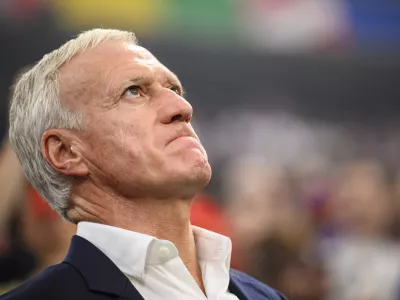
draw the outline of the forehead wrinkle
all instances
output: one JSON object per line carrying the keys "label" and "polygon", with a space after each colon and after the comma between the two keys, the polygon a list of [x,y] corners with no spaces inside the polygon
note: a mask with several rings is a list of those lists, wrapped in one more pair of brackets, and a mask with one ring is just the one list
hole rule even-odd
{"label": "forehead wrinkle", "polygon": [[172,85],[176,85],[181,86],[181,84],[177,76],[165,66],[159,62],[159,65],[155,67],[153,74],[154,74],[156,80],[157,80],[163,85],[169,84]]}
{"label": "forehead wrinkle", "polygon": [[[108,85],[114,86],[114,89],[118,89],[122,85],[126,83],[132,82],[132,79],[142,77],[142,81],[150,82],[151,81],[155,81],[157,73],[157,69],[164,69],[165,67],[146,49],[142,47],[135,45],[130,44],[126,44],[122,49],[124,51],[123,55],[119,56],[119,59],[116,65],[108,72],[107,77],[107,83],[110,79],[114,82]],[[117,76],[114,76],[114,72],[116,70]],[[122,73],[124,73],[120,76],[117,75]]]}
{"label": "forehead wrinkle", "polygon": [[159,62],[159,66],[158,67],[160,71],[160,72],[163,76],[164,77],[162,83],[163,81],[163,84],[169,83],[173,85],[177,85],[181,87],[182,87],[182,85],[177,75],[164,65],[163,64]]}
{"label": "forehead wrinkle", "polygon": [[169,83],[180,86],[182,89],[182,85],[178,77],[172,72],[171,71],[168,77],[167,75],[167,81],[168,79]]}
{"label": "forehead wrinkle", "polygon": [[88,104],[96,95],[96,89],[94,88],[98,81],[100,72],[94,69],[92,64],[81,62],[79,63],[77,62],[73,64],[72,63],[67,66],[61,68],[59,74],[60,96],[60,100],[75,106],[82,104]]}
{"label": "forehead wrinkle", "polygon": [[80,104],[89,104],[92,100],[96,99],[96,104],[101,106],[103,101],[101,101],[107,94],[107,74],[111,72],[115,68],[115,64],[111,65],[108,59],[111,55],[115,56],[119,49],[114,47],[120,42],[108,42],[87,51],[79,53],[74,57],[60,69],[60,93],[68,99],[79,103]]}

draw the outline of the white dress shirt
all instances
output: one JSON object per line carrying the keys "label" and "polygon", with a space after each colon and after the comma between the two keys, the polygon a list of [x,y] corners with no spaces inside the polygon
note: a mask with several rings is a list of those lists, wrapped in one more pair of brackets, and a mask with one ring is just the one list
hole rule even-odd
{"label": "white dress shirt", "polygon": [[158,300],[177,300],[181,299],[188,300],[210,299],[215,300],[239,300],[236,296],[228,292],[231,250],[232,246],[229,238],[221,235],[192,225],[196,246],[198,259],[202,274],[204,287],[207,295],[206,297],[189,272],[179,256],[178,250],[171,241],[160,240],[155,237],[115,227],[100,224],[85,222],[79,222],[76,234],[90,242],[102,251],[128,278],[133,285],[145,299]]}

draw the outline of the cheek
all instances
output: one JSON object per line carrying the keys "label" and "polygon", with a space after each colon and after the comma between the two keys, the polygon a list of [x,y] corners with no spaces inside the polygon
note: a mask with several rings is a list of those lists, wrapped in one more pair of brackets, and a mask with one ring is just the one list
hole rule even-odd
{"label": "cheek", "polygon": [[99,123],[97,127],[93,130],[91,135],[87,139],[89,145],[88,154],[93,160],[103,162],[108,162],[108,164],[118,165],[120,167],[130,166],[132,163],[139,164],[141,159],[145,158],[148,153],[151,146],[150,136],[148,134],[148,129],[144,128],[144,126],[135,120],[127,122],[120,120],[113,120],[115,121]]}
{"label": "cheek", "polygon": [[158,164],[162,164],[162,154],[156,142],[155,138],[160,136],[155,134],[154,121],[156,116],[154,110],[145,105],[132,106],[131,104],[121,103],[121,105],[111,110],[93,113],[89,116],[90,124],[88,124],[90,132],[87,137],[88,145],[87,149],[85,150],[88,160],[98,168],[115,173],[116,169],[120,169],[123,173],[127,174],[130,168],[131,172],[134,166],[137,171],[143,170],[146,165]]}

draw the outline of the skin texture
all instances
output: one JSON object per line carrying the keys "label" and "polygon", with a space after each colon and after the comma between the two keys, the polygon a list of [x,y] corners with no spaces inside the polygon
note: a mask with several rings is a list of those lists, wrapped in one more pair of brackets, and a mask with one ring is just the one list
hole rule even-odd
{"label": "skin texture", "polygon": [[82,113],[85,121],[85,129],[79,132],[65,129],[52,129],[45,132],[42,138],[42,151],[48,163],[57,170],[72,177],[74,183],[68,215],[75,223],[85,220],[114,226],[150,235],[173,242],[178,249],[182,261],[204,292],[201,275],[196,256],[196,251],[193,234],[190,225],[190,210],[191,200],[210,180],[211,170],[206,153],[190,123],[193,112],[191,105],[183,98],[182,87],[177,77],[163,65],[148,51],[142,47],[117,41],[111,41],[84,52],[80,53],[62,67],[60,71],[60,95],[62,103],[69,108]]}

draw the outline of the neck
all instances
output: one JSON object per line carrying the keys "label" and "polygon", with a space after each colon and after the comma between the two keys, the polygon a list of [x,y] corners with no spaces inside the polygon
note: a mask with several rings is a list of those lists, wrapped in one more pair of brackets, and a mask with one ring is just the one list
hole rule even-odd
{"label": "neck", "polygon": [[97,193],[80,193],[79,198],[74,192],[71,198],[72,206],[68,213],[68,217],[75,222],[86,221],[94,222],[121,228],[153,236],[159,239],[171,241],[177,248],[181,259],[204,293],[201,271],[197,259],[195,240],[192,230],[190,220],[190,211],[191,201],[186,199],[137,199],[131,200],[97,191]]}

